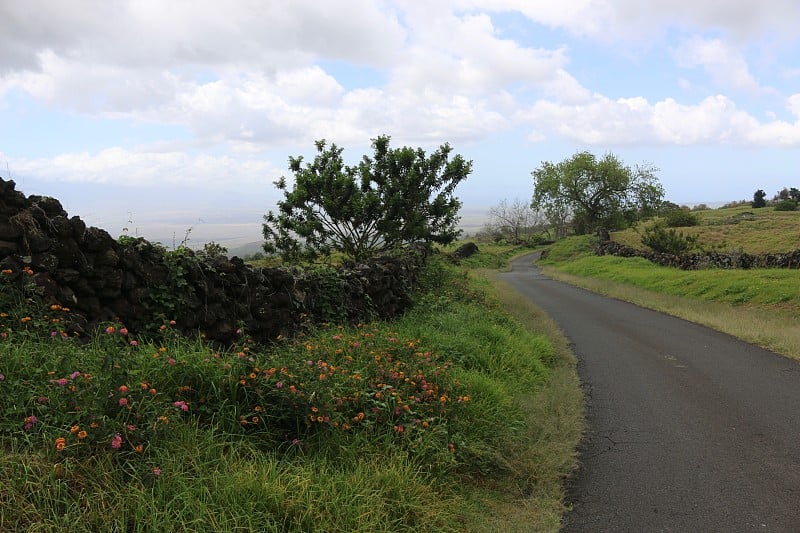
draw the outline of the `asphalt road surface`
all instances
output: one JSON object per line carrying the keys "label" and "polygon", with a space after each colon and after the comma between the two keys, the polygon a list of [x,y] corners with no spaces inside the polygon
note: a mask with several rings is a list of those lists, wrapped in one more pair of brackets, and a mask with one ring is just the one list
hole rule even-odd
{"label": "asphalt road surface", "polygon": [[501,277],[545,311],[558,324],[572,344],[586,396],[589,431],[581,450],[581,469],[571,485],[569,500],[573,508],[565,517],[565,532],[736,532],[741,531],[800,532],[800,364],[710,329],[546,278],[533,265],[531,255],[513,262],[513,270]]}

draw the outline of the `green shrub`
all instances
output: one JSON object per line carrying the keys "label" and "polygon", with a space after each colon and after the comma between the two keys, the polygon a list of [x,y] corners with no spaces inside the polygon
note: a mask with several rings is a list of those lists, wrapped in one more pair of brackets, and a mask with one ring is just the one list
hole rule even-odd
{"label": "green shrub", "polygon": [[674,209],[669,211],[665,215],[665,220],[667,227],[689,227],[699,225],[699,216],[695,213],[692,212],[687,209]]}
{"label": "green shrub", "polygon": [[686,235],[674,229],[667,229],[658,224],[646,229],[641,239],[642,244],[657,252],[677,255],[681,255],[693,247],[696,243],[698,239],[698,235]]}
{"label": "green shrub", "polygon": [[798,203],[795,200],[787,199],[786,200],[782,200],[776,203],[774,209],[776,211],[796,211]]}

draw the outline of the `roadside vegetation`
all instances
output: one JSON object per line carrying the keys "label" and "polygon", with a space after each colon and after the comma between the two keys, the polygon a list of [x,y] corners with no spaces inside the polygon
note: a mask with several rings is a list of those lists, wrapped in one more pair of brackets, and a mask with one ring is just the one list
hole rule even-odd
{"label": "roadside vegetation", "polygon": [[[542,261],[548,275],[611,296],[663,311],[705,325],[794,358],[800,358],[800,269],[773,269],[731,270],[713,269],[686,271],[655,265],[641,258],[624,258],[609,256],[595,256],[593,252],[594,237],[585,235],[565,239],[551,246],[547,259]],[[698,224],[684,228],[697,236],[697,248],[728,253],[744,252],[748,253],[785,252],[800,248],[799,213],[776,211],[769,207],[756,210],[746,206],[732,208],[696,211]],[[640,227],[611,234],[612,240],[643,249]]]}
{"label": "roadside vegetation", "polygon": [[[39,306],[30,294],[17,297],[4,290],[0,302],[0,446],[0,531],[200,531],[433,531],[558,531],[563,505],[563,480],[575,467],[574,449],[582,431],[582,400],[571,358],[553,326],[497,283],[437,256],[430,260],[414,309],[394,323],[309,326],[308,334],[267,347],[253,344],[242,330],[237,345],[224,349],[173,334],[173,324],[165,323],[159,338],[137,338],[120,323],[108,323],[90,340],[71,337],[60,328],[64,307]],[[505,249],[480,253],[482,263],[502,264]]]}

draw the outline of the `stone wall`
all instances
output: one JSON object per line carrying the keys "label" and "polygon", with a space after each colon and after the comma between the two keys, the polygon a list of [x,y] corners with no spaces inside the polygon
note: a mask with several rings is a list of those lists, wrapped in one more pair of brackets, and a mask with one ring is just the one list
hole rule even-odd
{"label": "stone wall", "polygon": [[741,253],[735,254],[725,254],[710,252],[694,254],[674,255],[641,250],[637,249],[611,241],[606,241],[599,244],[596,248],[597,255],[611,255],[623,257],[641,257],[659,265],[675,267],[686,270],[694,270],[706,268],[717,268],[726,269],[739,268],[743,269],[756,268],[785,268],[796,269],[800,268],[800,250],[784,253],[756,254]]}
{"label": "stone wall", "polygon": [[411,250],[402,256],[381,257],[349,267],[308,270],[280,268],[257,269],[246,265],[240,258],[208,257],[185,249],[169,252],[163,247],[140,238],[113,239],[105,230],[87,226],[78,216],[68,216],[57,199],[39,196],[26,196],[15,188],[15,182],[0,179],[0,268],[11,281],[23,282],[23,269],[29,267],[34,273],[26,281],[34,283],[45,304],[58,304],[69,307],[73,314],[71,328],[78,333],[89,333],[101,321],[119,320],[132,331],[153,331],[165,321],[175,320],[178,328],[189,333],[203,332],[208,339],[229,342],[240,326],[258,341],[267,341],[294,333],[307,321],[349,323],[394,316],[408,307],[417,275],[425,260],[424,250]]}

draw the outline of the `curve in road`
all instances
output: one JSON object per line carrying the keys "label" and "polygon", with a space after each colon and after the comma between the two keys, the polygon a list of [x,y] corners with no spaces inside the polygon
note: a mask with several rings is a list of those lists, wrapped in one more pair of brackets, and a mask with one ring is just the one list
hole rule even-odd
{"label": "curve in road", "polygon": [[701,326],[549,279],[534,266],[531,255],[512,262],[513,270],[500,276],[552,317],[568,337],[578,361],[578,371],[585,390],[589,431],[581,448],[581,468],[569,491],[572,510],[565,517],[564,532],[638,531],[800,531],[800,364],[796,362]]}

